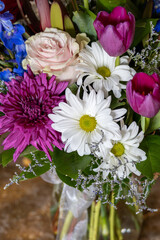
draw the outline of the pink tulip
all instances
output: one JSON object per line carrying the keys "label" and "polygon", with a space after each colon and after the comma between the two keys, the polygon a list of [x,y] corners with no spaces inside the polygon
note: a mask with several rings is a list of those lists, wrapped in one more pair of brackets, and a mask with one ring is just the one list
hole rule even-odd
{"label": "pink tulip", "polygon": [[146,74],[146,73],[141,72],[136,74],[135,75],[132,80],[131,80],[127,83],[126,92],[127,98],[130,105],[135,112],[145,117],[150,118],[154,117],[158,112],[160,109],[160,78],[158,74],[154,73],[151,75]]}
{"label": "pink tulip", "polygon": [[48,26],[48,28],[51,27],[50,16],[50,9],[49,5],[48,0],[36,0],[36,2],[40,18],[41,25],[43,32]]}
{"label": "pink tulip", "polygon": [[135,31],[135,19],[134,15],[129,12],[128,14],[126,10],[126,9],[120,6],[119,6],[115,8],[114,8],[112,12],[110,14],[104,11],[99,12],[93,24],[98,36],[99,41],[107,53],[111,56],[119,56],[126,52],[130,46],[133,40]]}

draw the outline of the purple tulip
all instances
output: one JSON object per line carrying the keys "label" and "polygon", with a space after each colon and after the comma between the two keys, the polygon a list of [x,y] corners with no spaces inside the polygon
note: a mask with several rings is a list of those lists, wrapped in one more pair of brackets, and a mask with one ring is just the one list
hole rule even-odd
{"label": "purple tulip", "polygon": [[145,117],[150,118],[154,117],[158,112],[160,109],[160,78],[158,74],[154,73],[151,75],[146,74],[146,73],[141,72],[136,74],[135,74],[132,80],[131,80],[127,83],[126,92],[127,98],[130,105],[135,112]]}
{"label": "purple tulip", "polygon": [[134,15],[129,12],[128,14],[126,10],[126,9],[120,6],[119,6],[115,8],[114,8],[112,12],[110,14],[104,11],[99,12],[93,24],[98,36],[99,41],[107,53],[111,56],[119,56],[126,52],[129,48],[133,40],[135,31],[135,19]]}

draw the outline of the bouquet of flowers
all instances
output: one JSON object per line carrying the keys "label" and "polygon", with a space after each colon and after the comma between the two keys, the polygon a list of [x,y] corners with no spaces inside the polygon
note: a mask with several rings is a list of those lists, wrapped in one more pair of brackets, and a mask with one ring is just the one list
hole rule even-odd
{"label": "bouquet of flowers", "polygon": [[[76,2],[76,0],[68,1],[52,0],[38,0],[34,1],[17,1],[16,13],[11,10],[6,12],[4,1],[0,1],[0,46],[1,50],[0,61],[0,134],[7,134],[4,139],[0,162],[4,167],[12,160],[16,161],[18,157],[27,157],[31,161],[27,167],[17,164],[21,172],[14,175],[7,187],[12,184],[38,176],[47,177],[52,181],[64,182],[61,200],[61,210],[64,214],[60,214],[57,239],[82,239],[87,232],[86,210],[92,203],[89,233],[89,240],[98,239],[98,223],[100,207],[104,214],[104,204],[109,203],[111,208],[109,226],[110,224],[110,240],[123,239],[121,235],[114,232],[115,209],[118,202],[122,199],[131,207],[136,206],[137,213],[147,210],[156,211],[147,207],[146,200],[150,189],[160,171],[160,131],[160,38],[159,1],[127,0],[108,1],[103,0]],[[24,19],[16,21],[19,11]],[[76,223],[72,224],[73,216],[78,219]],[[36,6],[39,16],[33,14]]]}

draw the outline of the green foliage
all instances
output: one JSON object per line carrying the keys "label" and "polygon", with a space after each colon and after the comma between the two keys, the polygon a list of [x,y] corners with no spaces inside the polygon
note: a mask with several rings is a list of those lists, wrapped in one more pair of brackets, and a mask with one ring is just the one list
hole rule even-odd
{"label": "green foliage", "polygon": [[110,105],[111,109],[114,109],[118,107],[123,106],[126,104],[126,96],[124,91],[122,91],[122,94],[120,98],[117,98],[112,94],[111,93],[112,97],[111,106]]}
{"label": "green foliage", "polygon": [[72,179],[68,176],[66,176],[62,174],[58,171],[57,172],[57,168],[56,171],[58,176],[62,181],[63,182],[72,187],[75,187],[76,185],[76,181]]}
{"label": "green foliage", "polygon": [[147,133],[147,134],[152,132],[160,128],[160,110],[154,117],[150,119],[150,123],[146,133]]}
{"label": "green foliage", "polygon": [[160,148],[160,136],[156,135],[150,135],[145,137],[140,146],[141,149],[146,152],[147,158],[147,160],[141,162],[136,165],[137,169],[145,176],[151,178],[153,178],[154,173],[159,172],[160,172],[160,156],[159,152]]}
{"label": "green foliage", "polygon": [[83,170],[88,167],[92,159],[92,156],[89,155],[79,156],[77,152],[65,153],[67,152],[62,151],[57,148],[56,147],[53,153],[53,160],[56,167],[56,170],[63,175],[68,176],[71,178],[76,179],[77,179],[78,175],[78,170]]}
{"label": "green foliage", "polygon": [[0,161],[3,167],[7,166],[9,162],[11,162],[13,159],[13,155],[15,151],[15,149],[11,148],[11,149],[3,151],[0,156]]}
{"label": "green foliage", "polygon": [[150,118],[148,118],[141,116],[141,127],[144,133],[145,132],[146,132],[149,126],[150,122]]}
{"label": "green foliage", "polygon": [[135,34],[133,42],[131,48],[137,46],[151,31],[150,22],[152,22],[154,26],[155,26],[158,19],[148,18],[150,19],[140,19],[136,21]]}
{"label": "green foliage", "polygon": [[81,11],[77,12],[78,11],[74,12],[73,21],[78,27],[80,32],[85,33],[86,33],[89,38],[93,41],[96,41],[97,39],[97,35],[93,25],[94,20],[91,15],[86,12],[88,11]]}
{"label": "green foliage", "polygon": [[118,6],[124,6],[126,4],[127,0],[111,0],[113,1],[109,0],[97,0],[96,5],[97,3],[97,8],[102,11],[103,10],[111,12],[113,9],[114,8]]}
{"label": "green foliage", "polygon": [[69,86],[68,88],[72,91],[71,92],[76,95],[78,88],[78,86],[74,83],[70,85]]}

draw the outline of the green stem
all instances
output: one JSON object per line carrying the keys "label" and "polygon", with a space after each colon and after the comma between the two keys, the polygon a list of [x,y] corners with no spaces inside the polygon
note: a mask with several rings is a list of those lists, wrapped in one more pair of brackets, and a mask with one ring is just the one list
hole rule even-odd
{"label": "green stem", "polygon": [[75,0],[71,0],[71,1],[73,8],[74,11],[79,11],[78,4],[77,6],[77,1]]}
{"label": "green stem", "polygon": [[89,10],[89,5],[88,0],[83,0],[84,2],[84,7]]}
{"label": "green stem", "polygon": [[65,237],[67,233],[73,217],[73,215],[71,211],[68,211],[64,224],[60,235],[60,240],[61,240]]}
{"label": "green stem", "polygon": [[97,204],[95,204],[94,200],[92,203],[91,210],[90,224],[89,233],[89,240],[97,240],[98,230],[99,216],[101,204],[100,200]]}
{"label": "green stem", "polygon": [[12,60],[13,58],[14,60],[14,56],[12,52],[12,50],[11,52],[8,48],[7,50]]}
{"label": "green stem", "polygon": [[95,207],[95,211],[94,222],[94,231],[93,240],[97,240],[98,238],[97,239],[98,229],[99,216],[101,203],[99,200]]}
{"label": "green stem", "polygon": [[115,240],[114,233],[114,222],[115,218],[114,220],[115,216],[115,212],[114,203],[114,194],[112,191],[111,197],[111,201],[112,205],[110,205],[110,218],[109,216],[110,222],[110,240]]}
{"label": "green stem", "polygon": [[95,203],[93,200],[91,207],[90,223],[89,232],[89,240],[93,240],[93,234],[94,220],[94,215],[95,207]]}

